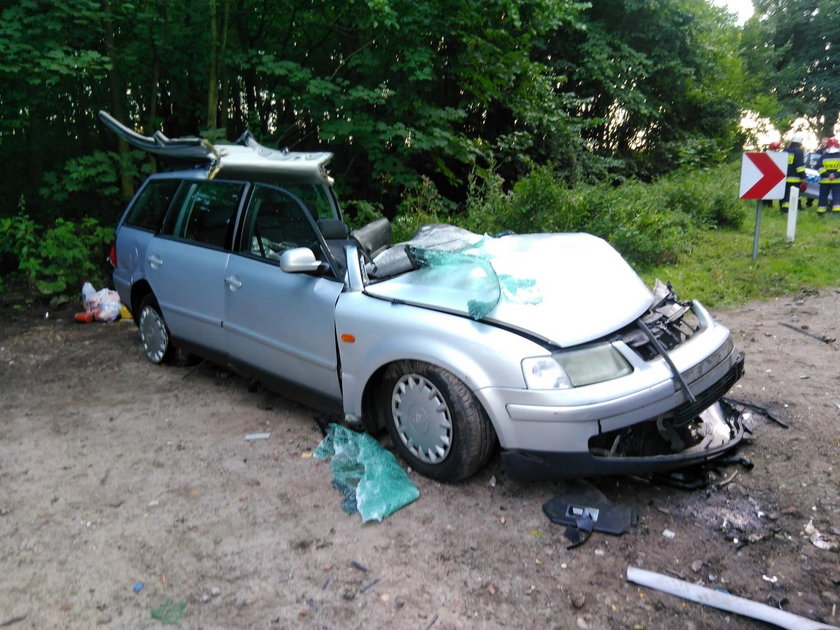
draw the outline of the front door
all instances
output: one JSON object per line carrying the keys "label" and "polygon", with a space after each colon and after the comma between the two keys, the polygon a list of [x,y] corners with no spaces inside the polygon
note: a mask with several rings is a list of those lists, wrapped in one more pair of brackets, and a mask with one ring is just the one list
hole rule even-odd
{"label": "front door", "polygon": [[228,262],[225,277],[225,315],[224,324],[227,352],[232,362],[253,371],[265,373],[278,380],[332,399],[340,400],[341,394],[339,382],[334,317],[335,304],[344,284],[331,276],[282,272],[278,263],[280,255],[287,249],[304,246],[320,252],[314,220],[300,201],[283,189],[260,185],[255,187],[244,218],[241,238]]}

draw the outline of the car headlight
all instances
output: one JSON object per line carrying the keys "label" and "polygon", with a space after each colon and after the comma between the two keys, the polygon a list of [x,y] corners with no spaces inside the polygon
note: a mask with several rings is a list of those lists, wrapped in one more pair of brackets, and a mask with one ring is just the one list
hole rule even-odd
{"label": "car headlight", "polygon": [[523,374],[528,388],[538,390],[565,389],[597,383],[617,378],[632,372],[632,368],[625,358],[609,343],[580,349],[555,353],[549,356],[527,358],[522,361]]}

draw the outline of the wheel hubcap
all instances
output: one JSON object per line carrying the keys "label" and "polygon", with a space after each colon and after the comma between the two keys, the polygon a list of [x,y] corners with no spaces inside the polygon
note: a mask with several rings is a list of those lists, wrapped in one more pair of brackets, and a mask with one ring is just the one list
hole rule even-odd
{"label": "wheel hubcap", "polygon": [[444,460],[450,451],[452,439],[452,424],[448,406],[443,396],[436,386],[427,379],[417,374],[412,374],[401,377],[394,387],[391,404],[392,413],[397,432],[404,446],[416,457],[425,463],[436,464]]}
{"label": "wheel hubcap", "polygon": [[164,323],[162,319],[154,308],[147,306],[142,310],[139,325],[141,338],[147,358],[154,363],[160,363],[163,359],[168,346],[168,334]]}

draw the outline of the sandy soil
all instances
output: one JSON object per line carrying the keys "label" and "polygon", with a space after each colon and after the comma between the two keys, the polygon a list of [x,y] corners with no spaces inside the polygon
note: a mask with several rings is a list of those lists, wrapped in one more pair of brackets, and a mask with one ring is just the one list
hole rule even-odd
{"label": "sandy soil", "polygon": [[[838,344],[823,343],[800,332],[840,336],[840,291],[829,289],[717,313],[747,356],[747,372],[731,397],[767,408],[789,429],[759,415],[752,418],[754,441],[739,450],[755,466],[721,465],[708,488],[690,491],[640,479],[603,479],[592,482],[612,501],[639,510],[639,527],[620,537],[595,533],[585,545],[569,550],[561,527],[548,522],[540,506],[568,487],[562,482],[515,484],[504,474],[497,455],[473,480],[457,485],[442,485],[412,474],[422,497],[380,524],[366,524],[342,511],[327,463],[305,456],[320,442],[323,417],[210,364],[187,368],[151,366],[142,356],[135,327],[129,323],[76,325],[71,311],[23,313],[0,307],[0,628],[157,628],[162,603],[184,604],[183,628],[645,628],[761,628],[765,625],[626,582],[628,565],[661,572],[840,625],[840,553],[816,547],[803,530],[810,521],[830,542],[840,540],[840,378]],[[245,442],[245,434],[270,431],[269,440]]]}

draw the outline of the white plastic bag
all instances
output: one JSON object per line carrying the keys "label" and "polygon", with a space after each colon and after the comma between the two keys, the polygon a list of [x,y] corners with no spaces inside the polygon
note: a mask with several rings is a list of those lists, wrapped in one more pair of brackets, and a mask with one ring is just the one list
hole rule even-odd
{"label": "white plastic bag", "polygon": [[82,295],[85,311],[93,314],[94,318],[99,321],[114,321],[120,317],[120,301],[119,294],[115,291],[107,289],[102,289],[96,292],[90,282],[85,282],[82,288]]}

